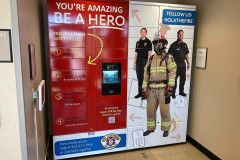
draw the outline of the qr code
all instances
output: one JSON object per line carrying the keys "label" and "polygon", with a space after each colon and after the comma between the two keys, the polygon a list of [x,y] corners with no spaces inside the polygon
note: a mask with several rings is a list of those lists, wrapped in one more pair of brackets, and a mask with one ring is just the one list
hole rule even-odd
{"label": "qr code", "polygon": [[109,117],[108,119],[108,123],[115,123],[115,117]]}

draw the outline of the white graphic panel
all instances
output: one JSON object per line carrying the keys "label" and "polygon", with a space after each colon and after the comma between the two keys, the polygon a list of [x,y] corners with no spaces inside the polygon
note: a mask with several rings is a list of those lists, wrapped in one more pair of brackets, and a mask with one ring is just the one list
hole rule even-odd
{"label": "white graphic panel", "polygon": [[159,6],[155,6],[139,5],[131,5],[130,3],[129,10],[129,26],[135,26],[152,27],[156,27],[158,25],[159,15]]}

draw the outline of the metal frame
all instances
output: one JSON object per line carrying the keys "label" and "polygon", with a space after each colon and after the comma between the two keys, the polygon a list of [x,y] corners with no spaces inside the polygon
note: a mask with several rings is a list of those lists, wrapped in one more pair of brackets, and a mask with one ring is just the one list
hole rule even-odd
{"label": "metal frame", "polygon": [[[200,47],[195,50],[197,51],[199,49],[206,49],[206,53],[204,54],[206,54],[205,59],[205,66],[204,67],[200,67],[196,66],[196,68],[201,69],[206,69],[207,63],[207,58],[208,48],[204,47]],[[196,56],[197,58],[197,55]]]}

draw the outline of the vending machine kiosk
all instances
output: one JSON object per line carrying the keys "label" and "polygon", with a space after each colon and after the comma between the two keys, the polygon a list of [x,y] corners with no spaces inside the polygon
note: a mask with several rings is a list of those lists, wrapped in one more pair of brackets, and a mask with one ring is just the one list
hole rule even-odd
{"label": "vending machine kiosk", "polygon": [[187,118],[190,87],[191,69],[186,72],[186,82],[184,88],[187,94],[186,97],[176,94],[176,99],[172,99],[170,104],[171,126],[168,137],[163,137],[163,132],[161,129],[161,117],[159,109],[156,112],[155,131],[147,136],[142,136],[147,127],[147,101],[134,98],[138,91],[138,80],[134,69],[135,49],[140,36],[140,32],[141,28],[147,28],[147,37],[151,42],[157,34],[160,38],[168,40],[167,50],[173,42],[177,40],[176,36],[179,29],[184,29],[184,41],[187,45],[189,49],[189,59],[191,64],[192,56],[194,31],[195,13],[196,7],[192,6],[146,2],[142,2],[122,0],[47,0],[49,55],[50,92],[51,92],[52,127],[54,159],[61,159],[112,152],[156,146],[177,143],[181,143],[186,141]]}

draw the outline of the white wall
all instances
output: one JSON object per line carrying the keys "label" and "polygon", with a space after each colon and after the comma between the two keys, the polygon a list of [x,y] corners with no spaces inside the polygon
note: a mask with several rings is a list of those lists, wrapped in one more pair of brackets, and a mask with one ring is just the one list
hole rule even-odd
{"label": "white wall", "polygon": [[[20,141],[19,120],[18,113],[17,94],[16,85],[15,66],[15,62],[11,63],[0,63],[0,119],[0,159],[13,160],[17,160],[21,159],[21,146]],[[11,29],[11,15],[10,0],[0,0],[0,29]]]}

